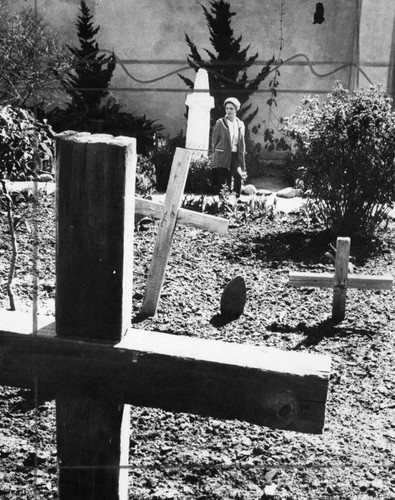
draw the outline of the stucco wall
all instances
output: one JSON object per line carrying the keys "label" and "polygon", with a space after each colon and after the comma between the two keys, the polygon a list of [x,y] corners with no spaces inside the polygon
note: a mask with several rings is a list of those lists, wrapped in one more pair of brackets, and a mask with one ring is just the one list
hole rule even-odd
{"label": "stucco wall", "polygon": [[[112,83],[114,95],[130,109],[162,122],[172,136],[186,126],[184,115],[187,90],[176,71],[193,79],[194,72],[185,68],[187,49],[185,41],[186,32],[204,54],[203,47],[210,48],[206,23],[197,0],[87,0],[88,4],[94,14],[94,22],[101,26],[98,38],[101,49],[113,50],[124,65],[118,64]],[[393,35],[394,9],[390,0],[362,0],[323,0],[325,21],[321,24],[313,24],[316,0],[283,0],[283,33],[284,43],[282,58],[285,62],[281,70],[277,107],[272,109],[271,118],[275,127],[278,118],[291,114],[305,92],[326,94],[338,78],[347,86],[353,85],[352,63],[356,63],[357,51],[356,21],[362,4],[361,57],[364,62],[382,60],[384,66],[369,66],[370,79],[387,82]],[[232,10],[238,14],[231,19],[235,35],[242,35],[244,45],[251,44],[250,53],[258,52],[260,61],[265,61],[273,55],[278,56],[281,0],[230,0]],[[57,31],[61,40],[76,43],[75,24],[79,9],[79,0],[37,0],[38,11]],[[266,103],[268,96],[268,78],[251,100],[261,109],[257,119],[268,124],[269,109]],[[15,5],[34,5],[34,0],[18,1]],[[256,66],[251,69],[249,75],[253,76],[260,69]],[[204,5],[209,6],[209,0],[200,0]]]}
{"label": "stucco wall", "polygon": [[383,85],[383,90],[393,95],[394,91],[393,72],[395,60],[395,2],[386,0],[363,0],[362,7],[360,37],[360,50],[361,58],[360,62],[361,68],[366,75],[361,74],[360,81],[360,86],[367,87],[370,79],[374,83],[379,83]]}

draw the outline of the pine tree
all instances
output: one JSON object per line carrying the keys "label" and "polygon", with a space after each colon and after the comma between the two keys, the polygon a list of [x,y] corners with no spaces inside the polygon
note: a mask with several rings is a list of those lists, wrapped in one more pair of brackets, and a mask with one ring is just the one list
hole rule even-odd
{"label": "pine tree", "polygon": [[[209,30],[211,46],[215,51],[204,49],[209,57],[208,61],[202,58],[196,46],[186,33],[186,40],[190,53],[187,58],[189,64],[196,72],[200,68],[206,69],[209,75],[210,93],[214,96],[215,106],[211,113],[212,124],[224,114],[223,103],[225,98],[230,96],[237,97],[242,105],[239,115],[247,125],[252,121],[258,112],[258,108],[250,112],[252,104],[247,104],[249,97],[258,89],[260,84],[269,74],[274,59],[270,60],[252,80],[248,80],[247,71],[258,57],[258,53],[251,56],[247,55],[250,45],[244,48],[241,47],[242,35],[236,38],[231,27],[231,18],[237,14],[231,11],[229,3],[222,0],[211,0],[210,11],[202,6]],[[189,87],[193,89],[193,82],[189,79],[179,75]]]}
{"label": "pine tree", "polygon": [[92,16],[84,0],[81,0],[80,10],[81,12],[76,24],[80,47],[67,46],[75,59],[75,63],[74,74],[69,74],[64,78],[63,83],[66,90],[72,98],[72,106],[77,107],[86,107],[90,110],[97,109],[100,105],[102,99],[108,95],[108,87],[116,64],[114,55],[107,56],[103,54],[99,55],[99,49],[98,44],[95,39],[95,35],[99,32],[100,26],[94,27],[92,20]]}

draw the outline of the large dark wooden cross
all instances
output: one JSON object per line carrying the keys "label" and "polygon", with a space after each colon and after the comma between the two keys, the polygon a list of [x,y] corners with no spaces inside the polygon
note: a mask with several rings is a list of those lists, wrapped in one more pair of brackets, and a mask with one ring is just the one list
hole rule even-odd
{"label": "large dark wooden cross", "polygon": [[369,289],[376,289],[387,290],[392,289],[393,281],[392,276],[387,275],[381,276],[359,275],[349,273],[350,238],[346,237],[338,237],[337,241],[334,273],[318,273],[290,272],[288,285],[296,287],[310,287],[333,288],[332,319],[335,322],[341,322],[345,317],[346,295],[348,288]]}
{"label": "large dark wooden cross", "polygon": [[134,187],[136,152],[134,139],[99,135],[64,133],[57,140],[57,263],[56,320],[3,311],[0,317],[0,384],[37,389],[40,394],[56,398],[57,444],[59,471],[59,495],[61,500],[126,500],[128,496],[129,404],[162,408],[169,411],[193,413],[227,419],[240,419],[260,425],[311,433],[321,433],[323,429],[330,368],[330,356],[280,350],[131,329],[133,251]]}

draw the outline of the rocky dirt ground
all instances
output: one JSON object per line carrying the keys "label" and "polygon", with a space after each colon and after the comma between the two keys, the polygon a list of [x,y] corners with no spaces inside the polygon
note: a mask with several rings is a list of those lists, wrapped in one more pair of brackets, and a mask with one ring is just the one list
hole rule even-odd
{"label": "rocky dirt ground", "polygon": [[[177,229],[157,317],[136,324],[140,328],[234,342],[329,354],[333,361],[325,429],[323,435],[311,435],[270,429],[237,421],[224,421],[187,414],[174,414],[155,409],[132,408],[130,454],[130,499],[219,499],[259,500],[268,499],[368,499],[395,500],[395,374],[394,367],[395,311],[392,291],[348,291],[346,320],[337,325],[330,323],[331,291],[321,289],[294,289],[287,286],[288,270],[307,270],[319,272],[332,269],[323,257],[336,240],[299,214],[262,216],[250,221],[232,220],[229,233],[222,237],[190,228]],[[55,402],[41,400],[30,391],[4,387],[0,389],[0,499],[6,500],[41,499],[57,499],[56,474]],[[54,197],[42,196],[37,205],[21,203],[17,213],[27,212],[28,225],[21,224],[18,231],[20,245],[15,290],[19,310],[28,310],[34,299],[41,314],[54,314],[55,278],[54,272],[55,244]],[[381,230],[373,243],[352,242],[351,253],[355,260],[355,273],[395,275],[395,223],[391,220],[386,230]],[[157,224],[152,222],[135,233],[135,257],[133,307],[136,316],[141,305]],[[243,276],[247,284],[247,301],[244,313],[239,319],[225,324],[218,321],[220,297],[226,283],[237,274]],[[0,219],[0,252],[1,308],[9,307],[4,287],[10,258],[10,241],[3,213]]]}

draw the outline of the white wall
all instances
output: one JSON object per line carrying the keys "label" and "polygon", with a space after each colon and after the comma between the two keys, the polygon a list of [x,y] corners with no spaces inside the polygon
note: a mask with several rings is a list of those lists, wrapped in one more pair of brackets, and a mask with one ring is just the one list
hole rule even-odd
{"label": "white wall", "polygon": [[[161,78],[169,73],[178,71],[193,79],[195,74],[189,69],[185,70],[187,49],[185,41],[186,32],[196,44],[203,56],[203,47],[210,48],[206,23],[200,6],[196,0],[92,0],[87,0],[88,4],[94,14],[94,22],[101,25],[98,38],[101,49],[113,50],[124,62],[125,68],[132,76],[147,83],[136,82],[118,65],[112,83],[114,95],[130,109],[162,123],[172,136],[185,127],[185,100],[188,90],[177,74]],[[339,78],[346,87],[352,82],[353,76],[350,64],[355,62],[357,41],[355,29],[356,19],[361,0],[322,0],[325,10],[325,21],[321,24],[312,24],[316,0],[284,0],[283,32],[284,42],[282,57],[286,62],[281,69],[279,92],[277,99],[278,107],[271,110],[275,126],[279,117],[287,116],[293,112],[303,94],[307,92],[326,94]],[[235,35],[243,35],[243,46],[250,43],[250,54],[259,51],[259,60],[264,61],[278,54],[280,27],[280,0],[230,0],[232,10],[238,13],[231,20]],[[394,6],[392,0],[362,0],[361,64],[368,62],[370,79],[387,82],[394,22]],[[76,44],[75,23],[79,8],[79,0],[37,0],[38,12],[58,31],[60,40]],[[268,78],[251,100],[260,108],[258,120],[268,122]],[[15,0],[14,6],[34,5],[34,0]],[[259,69],[257,65],[248,72],[252,78]],[[209,0],[200,0],[204,5],[209,6]],[[371,65],[382,60],[383,66]],[[146,61],[142,65],[132,61]],[[311,70],[308,61],[312,63]]]}

